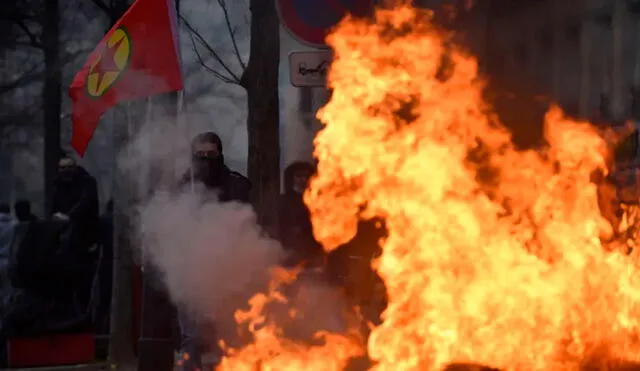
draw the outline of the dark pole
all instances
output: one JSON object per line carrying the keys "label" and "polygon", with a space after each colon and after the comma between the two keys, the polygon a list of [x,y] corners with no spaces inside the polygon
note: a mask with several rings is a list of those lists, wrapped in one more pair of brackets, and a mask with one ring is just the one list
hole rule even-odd
{"label": "dark pole", "polygon": [[174,337],[175,310],[161,284],[160,278],[155,273],[153,267],[145,266],[143,274],[142,305],[141,332],[138,341],[138,361],[137,370],[142,371],[169,371],[173,370],[175,344]]}
{"label": "dark pole", "polygon": [[[129,198],[130,179],[123,172],[116,170],[113,195],[114,203],[114,237],[112,268],[112,294],[108,359],[113,364],[129,367],[135,363],[133,327],[136,322],[133,317],[133,268],[132,224],[131,212],[134,208],[130,205]],[[116,124],[115,129],[114,145],[117,150],[121,150],[128,141],[129,135],[129,129],[127,125],[127,113],[125,107],[119,106],[114,111],[114,119],[112,124]],[[129,0],[109,0],[109,14],[110,28],[120,19],[129,7]]]}
{"label": "dark pole", "polygon": [[45,14],[43,24],[42,43],[44,48],[45,66],[45,80],[43,92],[44,134],[44,165],[45,215],[51,215],[53,185],[57,172],[58,157],[60,152],[61,112],[62,89],[61,84],[60,43],[59,41],[60,25],[60,12],[58,0],[45,1]]}
{"label": "dark pole", "polygon": [[[174,364],[175,337],[174,326],[176,317],[175,310],[162,283],[153,266],[145,264],[143,274],[141,329],[138,341],[138,363],[137,370],[142,371],[172,371]],[[169,105],[173,108],[177,107],[177,93],[171,93],[166,96]],[[180,0],[175,0],[176,12],[180,14]],[[177,109],[171,113],[175,115],[177,121]]]}

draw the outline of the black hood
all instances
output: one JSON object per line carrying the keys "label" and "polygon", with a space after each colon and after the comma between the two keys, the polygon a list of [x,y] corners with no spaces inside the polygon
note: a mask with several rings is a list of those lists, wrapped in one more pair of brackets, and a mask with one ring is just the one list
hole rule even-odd
{"label": "black hood", "polygon": [[311,163],[301,161],[297,161],[290,164],[284,171],[283,179],[284,181],[284,192],[288,193],[293,191],[293,187],[294,177],[295,173],[299,171],[307,171],[311,174],[315,173],[315,168]]}

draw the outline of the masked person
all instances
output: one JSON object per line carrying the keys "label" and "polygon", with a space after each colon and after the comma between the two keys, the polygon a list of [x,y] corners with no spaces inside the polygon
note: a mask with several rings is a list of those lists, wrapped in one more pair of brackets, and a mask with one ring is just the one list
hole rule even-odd
{"label": "masked person", "polygon": [[[197,192],[214,192],[219,202],[229,202],[234,201],[248,203],[250,198],[251,183],[246,177],[228,168],[224,161],[222,141],[216,133],[206,132],[198,135],[194,138],[191,144],[192,167],[182,178],[180,185],[183,190],[187,187],[194,186],[193,190]],[[201,342],[202,338],[201,330],[202,324],[182,308],[178,308],[178,317],[181,335],[180,354],[179,366],[182,370],[187,371],[202,369],[201,350],[202,346]]]}
{"label": "masked person", "polygon": [[54,184],[52,206],[52,219],[62,221],[69,221],[73,231],[73,239],[74,247],[82,250],[88,248],[97,241],[98,231],[99,203],[96,179],[88,173],[84,168],[78,165],[72,157],[62,153],[58,163],[58,176]]}
{"label": "masked person", "polygon": [[225,163],[224,159],[222,142],[220,138],[216,133],[210,132],[205,132],[197,136],[193,139],[191,147],[192,153],[192,167],[183,177],[181,184],[184,187],[192,183],[200,188],[204,187],[205,190],[209,190],[216,191],[220,202],[236,201],[249,203],[251,186],[249,180],[239,173],[228,168]]}
{"label": "masked person", "polygon": [[75,294],[80,307],[89,309],[93,281],[95,273],[97,257],[97,250],[92,247],[98,242],[99,234],[99,200],[96,180],[70,156],[63,152],[61,152],[58,163],[58,175],[53,188],[53,197],[50,216],[52,220],[66,223],[64,232],[60,235],[61,243],[66,254],[63,262],[59,269],[63,270],[73,278]]}
{"label": "masked person", "polygon": [[284,172],[284,191],[280,198],[279,207],[279,216],[280,228],[279,233],[280,241],[284,249],[290,253],[289,258],[284,265],[294,265],[303,264],[313,266],[323,265],[324,259],[324,252],[321,245],[314,239],[309,211],[303,200],[303,195],[314,169],[312,164],[305,162],[294,162],[287,167]]}

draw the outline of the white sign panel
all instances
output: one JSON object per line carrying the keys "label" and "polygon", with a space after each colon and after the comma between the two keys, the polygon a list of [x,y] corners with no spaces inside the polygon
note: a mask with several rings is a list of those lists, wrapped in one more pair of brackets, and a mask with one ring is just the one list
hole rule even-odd
{"label": "white sign panel", "polygon": [[326,77],[332,57],[332,52],[329,50],[320,50],[316,51],[305,51],[293,52],[289,55],[290,71],[290,76],[291,84],[296,87],[324,87],[326,83]]}

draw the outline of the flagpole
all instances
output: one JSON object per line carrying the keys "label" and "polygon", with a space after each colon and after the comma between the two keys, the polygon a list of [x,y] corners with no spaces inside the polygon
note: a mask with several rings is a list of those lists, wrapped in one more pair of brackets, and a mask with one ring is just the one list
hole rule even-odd
{"label": "flagpole", "polygon": [[[131,103],[129,100],[126,105],[126,122],[127,124],[126,128],[127,132],[127,139],[131,139],[132,129],[132,121],[130,112],[131,110]],[[130,143],[126,143],[127,146]]]}
{"label": "flagpole", "polygon": [[[142,151],[144,151],[140,155],[142,170],[142,180],[138,190],[140,199],[142,202],[146,202],[147,197],[151,197],[151,183],[150,179],[151,173],[150,169],[152,161],[152,157],[150,154],[151,146],[149,136],[143,134],[139,138],[143,141],[139,144]],[[146,105],[144,121],[141,129],[142,133],[146,130],[149,130],[149,126],[151,119],[152,111],[153,107],[152,96],[149,96],[146,100]],[[147,260],[146,248],[140,248],[140,271],[144,273]]]}
{"label": "flagpole", "polygon": [[[191,145],[190,136],[190,132],[188,122],[184,118],[183,112],[184,106],[184,99],[185,93],[184,89],[177,92],[177,102],[176,117],[177,125],[179,130],[184,130],[187,146],[190,150]],[[194,174],[193,163],[194,162],[190,161],[189,171],[190,185],[190,190],[192,194],[195,194],[195,189]]]}
{"label": "flagpole", "polygon": [[[185,101],[185,86],[183,85],[183,88],[177,92],[176,123],[178,127],[178,130],[185,130],[185,137],[187,141],[187,147],[191,153],[191,143],[190,132],[188,129],[188,123],[184,118],[183,112]],[[176,27],[175,31],[177,40],[176,47],[181,69],[183,65],[182,56],[180,45],[179,29],[180,9],[180,0],[168,0],[174,2],[175,16],[173,21]],[[194,161],[190,160],[189,173],[190,181],[190,187],[192,194],[195,194],[195,190],[193,162]],[[184,85],[184,74],[183,76],[183,83]],[[188,157],[191,159],[191,156]]]}
{"label": "flagpole", "polygon": [[[145,139],[143,145],[144,154],[143,158],[146,159],[144,165],[144,171],[143,175],[144,183],[142,188],[143,194],[141,195],[145,198],[149,196],[150,189],[151,183],[151,169],[153,158],[151,155],[151,142],[149,137],[145,134]],[[147,97],[146,105],[146,109],[143,130],[149,130],[152,116],[153,108],[153,96]]]}

